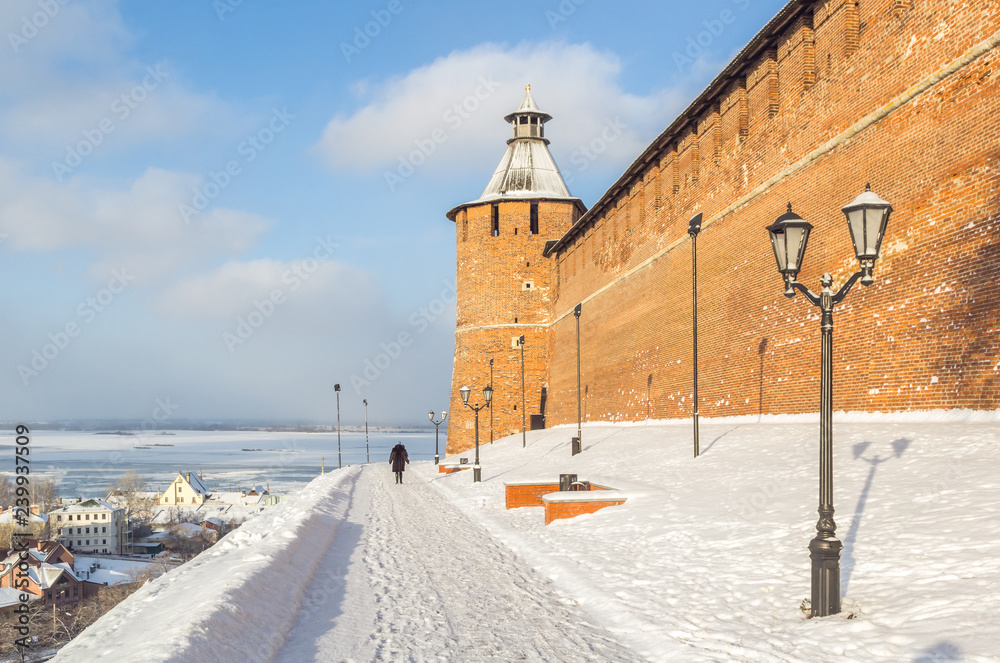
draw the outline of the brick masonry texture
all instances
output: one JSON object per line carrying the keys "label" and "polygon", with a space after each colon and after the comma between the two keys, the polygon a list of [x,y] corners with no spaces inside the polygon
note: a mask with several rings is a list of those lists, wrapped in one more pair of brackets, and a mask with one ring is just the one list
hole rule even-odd
{"label": "brick masonry texture", "polygon": [[[494,359],[493,372],[494,399],[491,407],[480,412],[480,445],[490,443],[491,418],[494,437],[499,438],[521,431],[523,409],[528,427],[531,414],[542,413],[543,388],[547,384],[550,346],[550,312],[554,303],[552,260],[542,256],[546,241],[561,238],[579,217],[578,205],[573,201],[540,200],[498,203],[499,235],[493,235],[493,204],[470,204],[456,213],[458,274],[456,347],[449,415],[448,454],[458,453],[473,447],[475,414],[461,402],[459,390],[466,385],[472,389],[470,404],[484,404],[482,390],[490,381],[490,359]],[[524,356],[525,404],[521,404],[521,349],[512,345],[512,339],[525,335]],[[538,233],[530,233],[531,206],[538,205]]]}
{"label": "brick masonry texture", "polygon": [[595,512],[606,507],[624,504],[626,500],[622,499],[620,500],[614,500],[595,502],[544,502],[544,509],[545,524],[548,525],[553,521],[559,519],[573,518],[579,515]]}
{"label": "brick masonry texture", "polygon": [[[866,184],[894,206],[871,288],[856,287],[834,311],[834,409],[856,411],[1000,407],[1000,132],[1000,4],[950,0],[829,0],[789,4],[712,86],[649,147],[591,210],[579,220],[569,203],[551,203],[546,214],[555,218],[542,235],[527,237],[489,234],[489,205],[464,208],[457,217],[459,298],[452,413],[460,413],[459,381],[481,390],[488,380],[488,357],[496,357],[496,437],[521,430],[510,406],[520,395],[520,358],[510,346],[510,336],[528,334],[528,414],[538,411],[541,388],[546,387],[546,425],[576,422],[576,324],[571,310],[580,301],[584,421],[626,421],[686,417],[692,414],[691,240],[687,235],[688,218],[701,211],[705,218],[698,240],[699,413],[706,417],[818,411],[819,405],[819,311],[800,295],[786,300],[765,229],[788,204],[814,227],[799,280],[818,293],[820,274],[830,272],[837,288],[858,268],[841,208],[863,191]],[[471,446],[471,411],[449,427],[449,453]],[[500,217],[527,215],[526,203],[505,203]],[[529,274],[541,287],[528,298],[518,289]],[[476,329],[485,325],[511,324],[514,317],[535,327]],[[562,238],[545,259],[538,241]]]}
{"label": "brick masonry texture", "polygon": [[526,507],[533,507],[544,506],[542,496],[546,494],[558,491],[560,486],[558,482],[550,483],[526,485],[505,485],[505,507],[508,509]]}

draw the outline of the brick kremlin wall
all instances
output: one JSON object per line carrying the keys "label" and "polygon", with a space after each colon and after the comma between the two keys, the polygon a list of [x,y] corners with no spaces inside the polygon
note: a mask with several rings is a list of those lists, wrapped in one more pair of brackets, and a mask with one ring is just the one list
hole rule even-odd
{"label": "brick kremlin wall", "polygon": [[[856,286],[834,313],[834,409],[880,411],[945,408],[995,409],[1000,407],[1000,195],[1000,4],[939,0],[831,0],[788,4],[684,113],[670,125],[548,255],[554,274],[551,313],[538,310],[529,319],[552,324],[546,426],[576,421],[576,328],[571,309],[583,301],[581,328],[585,420],[636,420],[690,416],[692,387],[691,241],[687,235],[688,218],[700,211],[705,216],[698,242],[700,413],[706,417],[819,411],[819,312],[800,295],[786,300],[765,227],[784,211],[787,202],[814,227],[799,280],[818,293],[820,274],[829,270],[840,285],[858,268],[841,208],[870,186],[894,207],[871,288]],[[463,252],[459,229],[459,329],[456,356],[484,348],[485,339],[463,342],[462,326],[473,307],[504,306],[485,289],[472,294],[476,272]]]}

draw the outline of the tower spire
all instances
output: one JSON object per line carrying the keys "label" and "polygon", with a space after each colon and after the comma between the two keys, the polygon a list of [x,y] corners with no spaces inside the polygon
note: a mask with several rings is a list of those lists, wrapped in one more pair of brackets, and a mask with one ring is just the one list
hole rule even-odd
{"label": "tower spire", "polygon": [[549,140],[544,137],[544,124],[552,119],[551,115],[540,110],[532,96],[530,83],[525,88],[525,95],[517,110],[505,116],[504,120],[512,125],[513,135],[508,141],[507,150],[481,197],[482,201],[509,197],[532,198],[572,198],[570,193],[548,149]]}

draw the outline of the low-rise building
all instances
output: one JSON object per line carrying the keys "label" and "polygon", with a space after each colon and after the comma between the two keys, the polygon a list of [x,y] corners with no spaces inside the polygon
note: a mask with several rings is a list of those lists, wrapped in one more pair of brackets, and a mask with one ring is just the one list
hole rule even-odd
{"label": "low-rise building", "polygon": [[11,537],[15,529],[24,532],[26,528],[30,531],[30,539],[43,540],[50,538],[49,518],[46,514],[41,513],[39,505],[31,505],[28,510],[21,518],[17,518],[17,511],[12,508],[6,508],[0,507],[0,546],[8,546],[11,542]]}
{"label": "low-rise building", "polygon": [[61,544],[54,541],[30,541],[24,555],[19,551],[7,549],[0,550],[0,588],[14,588],[39,597],[46,604],[62,605],[79,601],[84,595],[84,582],[77,575],[74,569],[74,556]]}
{"label": "low-rise building", "polygon": [[49,513],[49,523],[54,537],[71,551],[110,554],[123,554],[129,552],[128,529],[124,509],[103,500],[89,499],[65,506]]}
{"label": "low-rise building", "polygon": [[186,474],[179,472],[175,478],[159,496],[156,502],[162,506],[196,506],[201,504],[209,497],[211,492],[198,475],[192,474],[189,470]]}

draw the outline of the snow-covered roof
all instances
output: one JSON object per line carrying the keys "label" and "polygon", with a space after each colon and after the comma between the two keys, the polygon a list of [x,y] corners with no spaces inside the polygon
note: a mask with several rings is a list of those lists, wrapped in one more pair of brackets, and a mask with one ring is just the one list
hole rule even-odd
{"label": "snow-covered roof", "polygon": [[102,499],[91,498],[83,501],[67,505],[52,511],[49,513],[90,512],[104,510],[110,511],[121,510],[121,507]]}
{"label": "snow-covered roof", "polygon": [[[0,609],[16,605],[21,602],[20,597],[21,591],[10,587],[0,587]],[[35,601],[40,599],[41,597],[37,595],[25,592],[28,596],[28,601]]]}
{"label": "snow-covered roof", "polygon": [[74,565],[78,576],[82,579],[94,583],[109,585],[126,584],[135,582],[135,572],[141,572],[149,567],[149,562],[138,560],[125,560],[100,557],[77,557]]}
{"label": "snow-covered roof", "polygon": [[198,494],[207,494],[211,492],[207,486],[201,480],[196,473],[190,472],[182,476]]}
{"label": "snow-covered roof", "polygon": [[[48,522],[48,515],[44,514],[37,514],[29,513],[26,520],[30,523],[44,523]],[[13,510],[5,511],[0,515],[0,524],[10,524],[14,522],[15,518],[15,511]]]}

